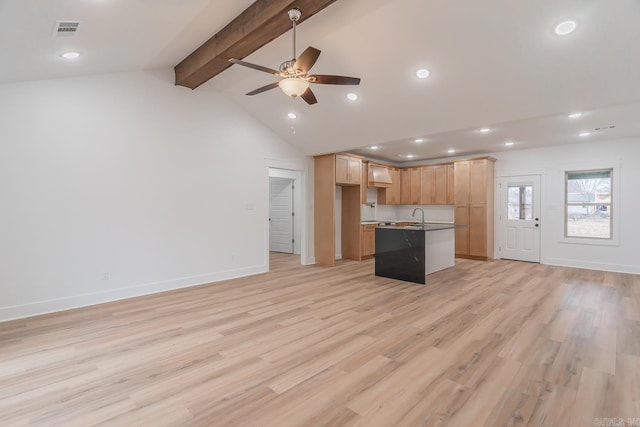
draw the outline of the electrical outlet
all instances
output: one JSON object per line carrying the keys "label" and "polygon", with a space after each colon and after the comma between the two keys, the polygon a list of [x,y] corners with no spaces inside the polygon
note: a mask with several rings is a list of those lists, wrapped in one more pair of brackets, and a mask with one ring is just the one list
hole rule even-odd
{"label": "electrical outlet", "polygon": [[104,281],[108,281],[110,278],[110,273],[108,272],[104,272],[103,275],[103,279]]}
{"label": "electrical outlet", "polygon": [[233,254],[231,256],[231,262],[235,262],[236,258],[236,256],[237,255]]}

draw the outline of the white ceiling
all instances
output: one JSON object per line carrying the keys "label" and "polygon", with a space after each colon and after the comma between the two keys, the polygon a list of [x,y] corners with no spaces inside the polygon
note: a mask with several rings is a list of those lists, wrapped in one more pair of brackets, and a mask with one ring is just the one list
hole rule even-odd
{"label": "white ceiling", "polygon": [[[310,107],[301,100],[291,100],[277,89],[249,98],[244,93],[273,81],[273,76],[234,65],[196,91],[219,91],[306,154],[353,150],[376,144],[384,147],[374,153],[367,149],[356,152],[402,162],[398,154],[416,154],[418,159],[448,157],[447,148],[457,148],[459,155],[640,135],[640,24],[639,0],[547,0],[525,1],[501,0],[339,0],[298,28],[298,48],[312,45],[323,52],[312,72],[362,77],[360,87],[313,86],[319,103]],[[252,3],[247,0],[0,0],[0,22],[2,26],[0,82],[7,82],[173,66]],[[249,56],[246,60],[275,68],[291,54],[291,31]],[[54,22],[59,19],[83,20],[79,33],[71,39],[52,38]],[[568,18],[579,22],[576,32],[561,38],[552,31],[556,24]],[[72,64],[58,56],[65,50],[80,50],[84,55]],[[610,124],[617,127],[583,139],[577,133]],[[413,73],[423,66],[433,73],[427,80],[418,80]],[[353,89],[361,98],[353,104],[344,95]],[[582,119],[570,120],[566,116],[573,111],[586,112]],[[488,126],[495,130],[483,136],[475,130]],[[420,146],[410,142],[418,136],[428,140]],[[299,116],[294,122],[286,116],[291,110]],[[502,143],[513,139],[517,144],[507,149]]]}

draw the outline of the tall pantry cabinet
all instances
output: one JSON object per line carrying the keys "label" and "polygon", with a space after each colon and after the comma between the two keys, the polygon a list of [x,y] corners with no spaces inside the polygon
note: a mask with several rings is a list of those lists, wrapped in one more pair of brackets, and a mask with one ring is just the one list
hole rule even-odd
{"label": "tall pantry cabinet", "polygon": [[493,258],[494,250],[494,169],[495,159],[488,157],[469,160],[459,161],[454,162],[454,182],[455,224],[469,226],[457,228],[455,232],[455,240],[456,256],[459,257],[485,260]]}
{"label": "tall pantry cabinet", "polygon": [[[315,233],[314,244],[316,265],[327,266],[335,266],[336,246],[335,231],[338,226],[341,230],[341,244],[342,258],[357,260],[361,260],[361,202],[364,196],[361,186],[363,177],[363,163],[361,158],[342,154],[330,154],[314,157],[314,225]],[[336,186],[341,186],[341,222],[336,224]]]}

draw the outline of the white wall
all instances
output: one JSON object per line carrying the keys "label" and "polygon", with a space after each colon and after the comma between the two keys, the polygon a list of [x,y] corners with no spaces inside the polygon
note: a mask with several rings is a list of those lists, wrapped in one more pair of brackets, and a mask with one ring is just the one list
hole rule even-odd
{"label": "white wall", "polygon": [[450,205],[381,205],[376,207],[377,211],[378,219],[383,220],[419,221],[421,220],[421,214],[418,210],[415,217],[412,217],[413,210],[416,208],[422,208],[425,215],[424,217],[427,222],[454,222],[454,207]]}
{"label": "white wall", "polygon": [[[621,272],[640,273],[640,192],[638,188],[640,184],[640,169],[638,165],[640,158],[640,139],[626,139],[593,143],[586,143],[539,149],[496,153],[490,154],[498,159],[496,163],[496,177],[513,175],[540,174],[542,179],[541,246],[541,263]],[[612,166],[616,166],[614,173],[614,221],[617,221],[618,241],[612,245],[592,245],[568,243],[564,241],[564,171],[569,170],[592,169]],[[496,222],[496,244],[500,241],[500,222]],[[499,197],[496,197],[496,212],[499,207]]]}
{"label": "white wall", "polygon": [[[268,208],[268,165],[296,165],[312,177],[312,162],[242,111],[216,93],[174,87],[171,70],[163,70],[0,85],[0,116],[2,133],[0,147],[0,320],[25,316],[261,272],[267,270]],[[307,198],[306,203],[312,213],[312,202]],[[310,250],[314,241],[307,238]]]}

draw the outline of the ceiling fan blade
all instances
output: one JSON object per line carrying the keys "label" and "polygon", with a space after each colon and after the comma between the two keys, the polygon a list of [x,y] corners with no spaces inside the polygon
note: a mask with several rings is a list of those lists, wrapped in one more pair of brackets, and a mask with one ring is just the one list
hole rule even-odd
{"label": "ceiling fan blade", "polygon": [[321,53],[321,51],[313,47],[309,46],[297,59],[294,65],[294,69],[300,70],[306,74],[313,66],[317,60]]}
{"label": "ceiling fan blade", "polygon": [[300,96],[307,104],[312,105],[317,103],[317,100],[314,94],[311,89],[312,88],[307,88],[304,93]]}
{"label": "ceiling fan blade", "polygon": [[360,78],[342,76],[328,75],[310,75],[308,79],[310,83],[320,84],[343,85],[359,85],[360,81]]}
{"label": "ceiling fan blade", "polygon": [[236,59],[231,58],[233,59],[229,59],[229,62],[239,65],[243,66],[275,75],[280,76],[281,76],[281,72],[277,70],[266,67],[259,65],[250,63]]}
{"label": "ceiling fan blade", "polygon": [[259,88],[247,93],[246,95],[252,96],[278,87],[278,82],[275,82],[268,85]]}

